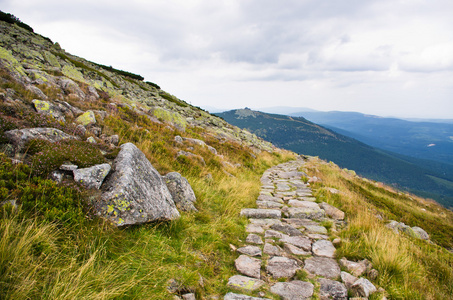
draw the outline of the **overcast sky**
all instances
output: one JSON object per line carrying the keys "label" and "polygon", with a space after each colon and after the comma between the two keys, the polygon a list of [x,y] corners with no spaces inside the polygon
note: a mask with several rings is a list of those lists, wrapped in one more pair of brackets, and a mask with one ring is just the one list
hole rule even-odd
{"label": "overcast sky", "polygon": [[0,0],[0,9],[15,15],[39,33],[59,43],[69,53],[100,63],[143,75],[145,80],[157,83],[165,90],[194,105],[205,107],[229,108],[285,106],[330,110],[354,111],[385,116],[437,118],[453,118],[453,0],[447,0],[192,0],[130,0],[126,1],[104,0]]}

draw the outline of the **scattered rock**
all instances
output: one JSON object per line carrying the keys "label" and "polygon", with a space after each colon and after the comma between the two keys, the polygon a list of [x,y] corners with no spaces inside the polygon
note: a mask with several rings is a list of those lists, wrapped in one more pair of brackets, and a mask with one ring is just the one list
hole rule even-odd
{"label": "scattered rock", "polygon": [[90,143],[95,144],[97,143],[95,139],[94,138],[90,136],[91,137],[88,137],[86,141]]}
{"label": "scattered rock", "polygon": [[265,298],[261,298],[255,297],[239,294],[237,294],[229,292],[224,296],[224,300],[270,300],[272,299]]}
{"label": "scattered rock", "polygon": [[240,255],[235,261],[235,266],[237,270],[238,271],[244,275],[255,278],[260,279],[261,260],[247,256],[248,255]]}
{"label": "scattered rock", "polygon": [[173,200],[177,207],[179,209],[183,211],[199,211],[195,207],[193,203],[196,202],[196,197],[187,179],[180,174],[176,172],[171,172],[163,177],[168,188],[172,196]]}
{"label": "scattered rock", "polygon": [[232,288],[243,290],[247,292],[251,292],[258,289],[266,283],[262,280],[257,279],[240,275],[235,275],[231,277],[230,277],[227,285]]}
{"label": "scattered rock", "polygon": [[296,280],[289,282],[279,282],[273,285],[270,289],[271,293],[278,295],[284,300],[304,300],[309,299],[312,297],[314,289],[313,283]]}
{"label": "scattered rock", "polygon": [[111,170],[111,166],[106,163],[104,164],[97,165],[87,168],[77,169],[73,170],[74,178],[75,181],[80,183],[84,185],[85,187],[90,188],[94,188],[99,189],[104,181],[105,178]]}
{"label": "scattered rock", "polygon": [[335,299],[336,300],[346,300],[348,299],[347,294],[347,289],[342,283],[335,281],[323,278],[321,278],[317,280],[321,284],[320,291],[320,299],[323,300]]}
{"label": "scattered rock", "polygon": [[358,280],[358,278],[346,272],[342,271],[340,275],[343,282],[348,290],[350,290],[351,289],[353,284]]}
{"label": "scattered rock", "polygon": [[142,152],[133,143],[126,143],[121,146],[121,149],[114,163],[114,171],[105,182],[101,201],[94,206],[99,214],[109,219],[118,226],[137,224],[160,220],[172,220],[180,217],[179,213],[174,203],[171,195],[163,179],[150,163]]}
{"label": "scattered rock", "polygon": [[266,266],[266,268],[267,272],[271,274],[273,278],[290,278],[294,276],[297,270],[301,268],[298,264],[296,260],[284,257],[276,256],[275,256],[268,260],[267,268]]}
{"label": "scattered rock", "polygon": [[335,260],[331,258],[323,257],[312,257],[305,260],[305,265],[304,269],[310,273],[325,277],[331,279],[335,279],[339,277],[341,271],[339,266]]}
{"label": "scattered rock", "polygon": [[412,229],[415,235],[415,237],[424,240],[429,240],[430,238],[427,232],[421,228],[419,227],[412,227]]}
{"label": "scattered rock", "polygon": [[344,212],[340,210],[335,207],[324,202],[320,204],[320,207],[325,210],[326,215],[336,220],[344,220],[345,214]]}
{"label": "scattered rock", "polygon": [[376,287],[368,280],[364,278],[360,278],[352,285],[351,289],[355,295],[362,297],[369,297],[369,296],[377,291]]}
{"label": "scattered rock", "polygon": [[355,276],[358,277],[362,275],[366,272],[367,266],[365,262],[365,261],[356,262],[350,261],[343,257],[344,258],[340,259],[340,265],[345,268],[346,268],[347,271],[351,273]]}
{"label": "scattered rock", "polygon": [[51,116],[58,121],[63,122],[65,122],[65,118],[64,114],[59,108],[59,107],[49,102],[35,99],[32,102],[36,111],[40,114]]}
{"label": "scattered rock", "polygon": [[182,295],[182,299],[185,300],[196,300],[195,294],[193,293],[188,293],[190,294],[186,294]]}
{"label": "scattered rock", "polygon": [[90,125],[92,125],[96,124],[96,120],[95,115],[93,111],[89,110],[90,111],[87,111],[78,117],[75,121],[80,124],[86,127]]}

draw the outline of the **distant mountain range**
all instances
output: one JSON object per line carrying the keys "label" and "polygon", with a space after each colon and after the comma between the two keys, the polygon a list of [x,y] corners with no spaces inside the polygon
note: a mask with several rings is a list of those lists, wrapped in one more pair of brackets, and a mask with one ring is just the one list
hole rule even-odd
{"label": "distant mountain range", "polygon": [[224,119],[229,123],[248,130],[280,147],[302,154],[318,156],[324,159],[332,161],[343,167],[354,170],[359,174],[368,178],[392,184],[423,196],[432,198],[448,207],[453,207],[453,165],[410,157],[388,151],[375,148],[352,138],[311,122],[304,118],[264,113],[247,109],[240,109],[216,114]]}

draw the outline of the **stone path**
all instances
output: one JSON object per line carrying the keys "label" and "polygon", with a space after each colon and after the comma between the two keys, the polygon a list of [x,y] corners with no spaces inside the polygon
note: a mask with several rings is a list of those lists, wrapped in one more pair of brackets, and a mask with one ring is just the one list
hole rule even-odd
{"label": "stone path", "polygon": [[[375,287],[366,279],[360,278],[345,272],[341,272],[339,264],[335,258],[335,247],[329,238],[328,226],[331,232],[344,225],[344,213],[336,208],[326,203],[317,204],[309,186],[302,179],[306,174],[299,171],[304,165],[304,160],[300,158],[293,161],[276,166],[266,171],[261,178],[262,185],[260,194],[256,202],[258,208],[250,208],[242,209],[241,214],[249,219],[250,223],[246,229],[249,234],[243,247],[237,249],[239,257],[235,260],[235,266],[239,274],[231,277],[228,282],[228,286],[238,292],[225,294],[224,299],[231,300],[264,300],[265,291],[269,291],[277,298],[294,300],[299,299],[310,299],[316,295],[321,299],[348,299],[348,289],[355,289],[358,296],[368,297]],[[344,259],[342,265],[348,270],[347,263],[360,264],[367,268],[366,261],[360,262],[350,262]],[[243,293],[254,293],[260,297],[248,296]],[[361,287],[353,287],[358,281]]]}

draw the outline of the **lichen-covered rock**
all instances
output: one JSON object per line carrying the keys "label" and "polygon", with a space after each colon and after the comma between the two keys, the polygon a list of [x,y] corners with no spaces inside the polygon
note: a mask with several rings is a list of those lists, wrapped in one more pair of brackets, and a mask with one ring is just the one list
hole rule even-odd
{"label": "lichen-covered rock", "polygon": [[76,122],[84,126],[88,126],[91,125],[96,124],[96,119],[95,115],[93,111],[89,110],[90,111],[87,111],[81,115],[76,119]]}
{"label": "lichen-covered rock", "polygon": [[104,164],[96,165],[91,167],[73,170],[74,180],[82,184],[88,188],[94,188],[99,189],[101,186],[105,178],[111,170],[111,166],[106,163]]}
{"label": "lichen-covered rock", "polygon": [[57,120],[65,123],[65,119],[64,114],[58,106],[46,101],[44,101],[35,99],[31,101],[33,102],[34,107],[39,114],[42,114],[51,116]]}
{"label": "lichen-covered rock", "polygon": [[168,188],[172,196],[173,200],[177,207],[179,209],[183,211],[197,211],[193,203],[196,202],[196,197],[187,179],[180,174],[176,172],[171,172],[163,177]]}
{"label": "lichen-covered rock", "polygon": [[267,298],[254,297],[246,295],[229,292],[229,293],[226,294],[223,299],[226,300],[271,300]]}
{"label": "lichen-covered rock", "polygon": [[184,131],[187,126],[187,122],[185,118],[179,114],[179,113],[167,110],[159,107],[152,108],[149,112],[157,118],[174,126],[178,129],[182,131]]}
{"label": "lichen-covered rock", "polygon": [[34,139],[40,139],[45,140],[51,142],[57,142],[66,139],[78,139],[77,137],[67,134],[60,130],[53,128],[29,128],[25,129],[18,129],[5,132],[5,135],[8,140],[15,148],[16,152],[21,151],[27,142]]}
{"label": "lichen-covered rock", "polygon": [[236,275],[231,277],[230,277],[227,285],[232,288],[245,291],[247,292],[251,292],[258,289],[266,283],[262,280],[245,276],[240,275]]}
{"label": "lichen-covered rock", "polygon": [[114,163],[114,171],[104,184],[103,193],[101,197],[101,201],[94,206],[99,214],[108,219],[118,226],[146,223],[152,221],[162,220],[166,221],[176,219],[180,216],[172,197],[162,177],[154,168],[141,151],[132,143],[122,144],[121,149]]}

